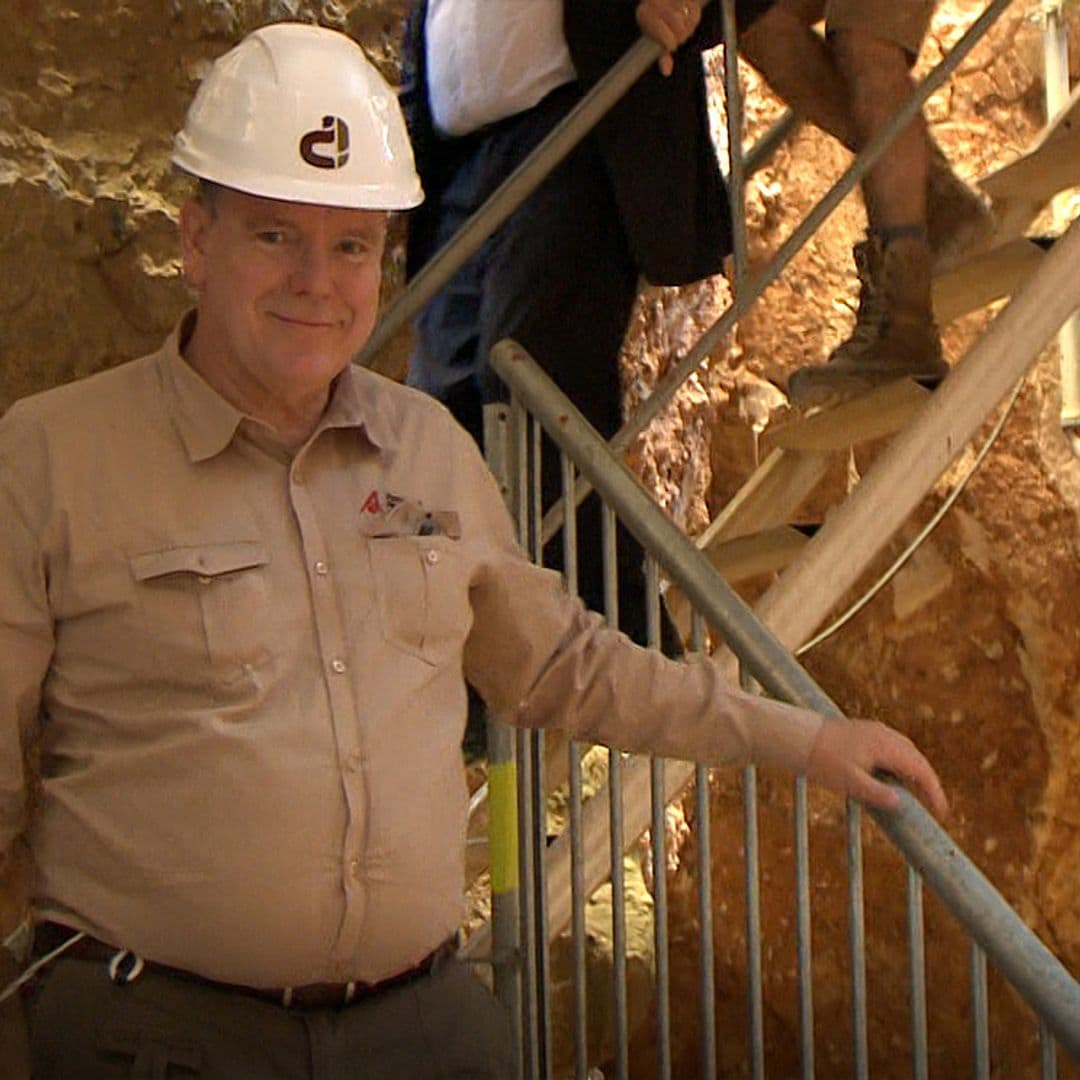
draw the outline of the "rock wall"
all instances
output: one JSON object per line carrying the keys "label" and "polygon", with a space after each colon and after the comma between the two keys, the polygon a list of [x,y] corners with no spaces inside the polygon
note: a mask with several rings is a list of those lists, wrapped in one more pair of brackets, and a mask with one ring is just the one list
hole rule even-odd
{"label": "rock wall", "polygon": [[[1056,424],[1057,370],[1049,354],[1032,374],[997,446],[917,560],[852,623],[809,657],[809,666],[832,696],[853,713],[880,717],[913,734],[939,765],[954,802],[950,830],[1075,973],[1080,973],[1080,733],[1080,561],[1077,557],[1080,471]],[[84,375],[155,348],[191,299],[179,275],[173,228],[185,186],[168,165],[169,140],[208,61],[256,25],[278,18],[314,18],[346,29],[365,44],[391,78],[406,0],[10,0],[0,54],[0,407],[25,394]],[[633,453],[641,475],[681,523],[696,533],[753,468],[756,435],[781,400],[777,387],[793,367],[823,358],[850,325],[854,283],[848,253],[863,224],[858,198],[850,199],[824,229]],[[927,109],[939,139],[970,178],[1019,152],[1037,130],[1039,84],[1028,25],[1018,12]],[[819,1075],[847,1070],[847,967],[840,806],[827,796],[814,796],[813,838]],[[905,962],[898,930],[904,892],[897,859],[876,833],[867,830],[867,900],[871,915],[871,1048],[875,1076],[906,1075]],[[793,1075],[796,1041],[791,915],[786,901],[790,837],[788,785],[769,775],[761,780],[767,895],[764,911],[770,1075]],[[716,947],[723,1074],[745,1075],[740,833],[736,778],[724,774],[715,781]],[[841,149],[806,130],[785,147],[749,191],[752,257],[764,258],[846,162]],[[727,304],[726,285],[716,280],[687,290],[648,291],[638,310],[624,357],[631,403]],[[964,947],[946,914],[927,902],[934,1076],[968,1072]],[[678,1076],[695,1076],[694,901],[685,876],[694,862],[692,849],[671,879]],[[992,989],[996,1075],[1033,1076],[1034,1027],[1010,991],[994,979]],[[941,12],[922,62],[932,60],[977,11],[967,0]],[[980,314],[947,329],[948,352],[956,360],[987,320]],[[747,76],[749,123],[758,129],[776,110],[776,103]],[[648,1025],[636,1044],[635,1070],[650,1068]],[[954,477],[926,499],[912,530],[934,510]],[[388,254],[389,291],[400,281],[400,250]],[[11,923],[17,903],[8,891],[0,915]],[[856,454],[851,467],[864,469],[876,448]]]}

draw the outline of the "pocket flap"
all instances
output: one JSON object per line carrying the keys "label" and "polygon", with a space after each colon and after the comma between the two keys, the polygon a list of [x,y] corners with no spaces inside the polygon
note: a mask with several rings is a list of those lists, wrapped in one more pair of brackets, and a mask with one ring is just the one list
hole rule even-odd
{"label": "pocket flap", "polygon": [[236,541],[230,542],[182,546],[133,555],[129,561],[136,580],[143,581],[178,573],[189,573],[204,576],[215,576],[268,564],[270,560],[265,544],[260,541]]}

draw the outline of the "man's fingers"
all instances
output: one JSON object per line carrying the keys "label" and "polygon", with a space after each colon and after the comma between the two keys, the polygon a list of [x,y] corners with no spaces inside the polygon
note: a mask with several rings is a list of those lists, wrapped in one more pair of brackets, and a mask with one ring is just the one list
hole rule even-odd
{"label": "man's fingers", "polygon": [[948,804],[942,786],[932,766],[907,737],[881,723],[863,721],[829,720],[821,728],[807,763],[807,774],[809,779],[886,809],[896,809],[895,792],[872,776],[873,770],[880,769],[897,776],[911,786],[937,816],[942,817],[948,812]]}
{"label": "man's fingers", "polygon": [[865,805],[891,811],[899,808],[899,796],[896,790],[886,783],[860,770],[851,778],[849,794]]}
{"label": "man's fingers", "polygon": [[872,764],[876,768],[880,768],[892,773],[917,790],[923,800],[938,817],[944,817],[948,811],[948,802],[938,776],[927,759],[908,738],[891,729],[882,727],[884,743]]}

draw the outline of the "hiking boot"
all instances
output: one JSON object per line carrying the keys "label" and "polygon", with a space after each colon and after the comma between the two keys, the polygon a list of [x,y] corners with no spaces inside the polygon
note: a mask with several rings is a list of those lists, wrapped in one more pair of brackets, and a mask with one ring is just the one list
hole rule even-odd
{"label": "hiking boot", "polygon": [[807,406],[848,398],[901,378],[911,378],[933,388],[950,369],[943,359],[939,334],[933,319],[930,296],[930,248],[922,230],[894,231],[885,244],[877,233],[855,246],[854,255],[860,282],[859,304],[853,334],[834,351],[825,365],[802,368],[793,373],[788,382],[788,395],[792,404]]}
{"label": "hiking boot", "polygon": [[974,252],[983,247],[994,233],[995,223],[988,199],[958,177],[936,142],[931,139],[931,155],[927,186],[927,233],[934,269],[939,271],[957,262],[961,256]]}

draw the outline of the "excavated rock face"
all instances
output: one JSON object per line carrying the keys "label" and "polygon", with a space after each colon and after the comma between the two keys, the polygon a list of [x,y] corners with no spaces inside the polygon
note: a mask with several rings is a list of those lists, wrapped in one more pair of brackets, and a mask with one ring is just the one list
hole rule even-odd
{"label": "excavated rock face", "polygon": [[107,0],[13,0],[0,45],[0,273],[5,284],[0,297],[0,408],[28,393],[93,372],[155,348],[191,300],[181,280],[175,234],[176,211],[189,185],[169,164],[170,141],[209,62],[259,24],[286,19],[314,21],[347,30],[362,42],[387,76],[396,80],[396,52],[406,0],[174,0],[170,2]]}
{"label": "excavated rock face", "polygon": [[[1080,610],[1080,469],[1056,426],[1056,359],[1049,355],[1037,367],[994,451],[918,559],[853,622],[809,657],[809,667],[829,693],[852,713],[884,718],[917,738],[939,765],[953,801],[952,834],[1074,972],[1080,970]],[[171,139],[206,64],[255,26],[282,18],[315,20],[350,31],[394,80],[404,0],[8,0],[0,51],[0,409],[22,396],[155,349],[191,299],[180,277],[174,223],[186,186],[167,161]],[[853,297],[850,249],[864,225],[858,199],[843,205],[706,370],[701,371],[633,451],[638,471],[682,525],[698,532],[755,466],[755,436],[778,405],[778,386],[795,366],[823,359],[850,327]],[[978,177],[1019,152],[1037,132],[1039,95],[1030,26],[1016,15],[927,108],[939,140],[967,177]],[[848,988],[841,807],[836,799],[816,795],[813,808],[814,933],[820,1076],[847,1070]],[[870,1050],[875,1076],[907,1076],[906,960],[902,936],[903,886],[898,860],[880,834],[868,828],[866,860],[870,942]],[[790,860],[789,784],[768,775],[762,779],[766,1012],[771,1075],[793,1075],[797,1045],[792,916],[784,888]],[[737,777],[717,776],[714,832],[718,1014],[725,1075],[744,1075],[745,981]],[[802,131],[755,180],[748,193],[751,258],[762,261],[845,163],[845,153],[814,132]],[[624,360],[630,402],[636,401],[728,302],[727,285],[717,280],[687,290],[650,290],[636,312]],[[932,1071],[944,1077],[970,1072],[965,947],[948,916],[929,900]],[[696,1074],[695,905],[687,874],[695,862],[692,846],[670,878],[677,1076]],[[1033,1075],[1034,1025],[1009,990],[991,980],[995,1064],[1001,1076]],[[923,63],[955,37],[974,13],[958,2],[939,14]],[[987,321],[977,314],[946,329],[946,347],[955,361]],[[777,107],[758,85],[749,81],[748,122],[759,131]],[[0,919],[10,926],[19,905],[13,888],[0,889]],[[650,1063],[648,1023],[632,1058],[645,1075]],[[924,501],[916,527],[938,506],[954,476]],[[400,251],[392,246],[386,266],[391,290],[399,282]],[[866,469],[875,447],[857,452],[853,467]]]}

